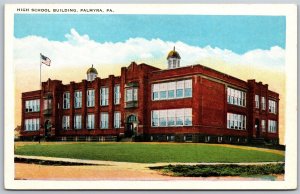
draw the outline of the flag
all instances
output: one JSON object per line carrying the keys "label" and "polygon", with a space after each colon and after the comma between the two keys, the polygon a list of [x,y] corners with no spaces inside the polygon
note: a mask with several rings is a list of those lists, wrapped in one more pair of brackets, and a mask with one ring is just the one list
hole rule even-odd
{"label": "flag", "polygon": [[40,53],[40,63],[42,64],[46,64],[44,65],[50,66],[51,60],[47,57],[43,55]]}

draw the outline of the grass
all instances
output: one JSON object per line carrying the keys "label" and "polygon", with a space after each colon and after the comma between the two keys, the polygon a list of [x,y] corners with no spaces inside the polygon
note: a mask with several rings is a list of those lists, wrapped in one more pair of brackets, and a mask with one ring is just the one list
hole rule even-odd
{"label": "grass", "polygon": [[150,169],[157,170],[161,171],[162,173],[174,176],[195,177],[206,177],[215,176],[213,177],[222,176],[255,176],[280,174],[284,174],[285,170],[284,169],[284,164],[268,164],[264,165],[171,165],[159,167],[150,167]]}
{"label": "grass", "polygon": [[27,144],[20,146],[16,146],[15,154],[22,155],[38,156],[55,157],[93,160],[116,161],[128,162],[147,163],[169,162],[195,163],[206,162],[210,163],[217,162],[222,162],[226,163],[231,162],[271,162],[284,161],[284,156],[279,154],[255,150],[238,149],[238,147],[234,147],[205,144],[169,144],[137,143],[73,143],[69,144],[55,143],[45,144]]}

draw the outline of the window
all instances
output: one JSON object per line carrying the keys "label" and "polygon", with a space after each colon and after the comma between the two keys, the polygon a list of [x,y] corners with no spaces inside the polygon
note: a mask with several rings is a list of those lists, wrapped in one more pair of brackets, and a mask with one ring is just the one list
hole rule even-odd
{"label": "window", "polygon": [[177,82],[176,83],[176,97],[179,98],[183,98],[184,94],[183,96],[184,86],[184,81],[179,81]]}
{"label": "window", "polygon": [[108,127],[108,113],[106,112],[102,112],[100,115],[100,128],[103,129],[107,129]]}
{"label": "window", "polygon": [[82,127],[82,119],[81,115],[75,115],[74,118],[74,129],[81,129]]}
{"label": "window", "polygon": [[25,131],[38,131],[40,128],[40,123],[39,125],[40,121],[39,118],[35,118],[33,119],[25,119]]}
{"label": "window", "polygon": [[82,92],[80,91],[75,91],[74,96],[74,100],[75,98],[74,103],[74,107],[77,108],[81,108],[82,106]]}
{"label": "window", "polygon": [[272,100],[269,100],[269,112],[272,113],[276,114],[276,108],[277,110],[276,103],[276,102]]}
{"label": "window", "polygon": [[130,88],[126,89],[126,102],[137,101],[138,99],[138,88]]}
{"label": "window", "polygon": [[191,79],[189,80],[185,80],[184,83],[184,91],[185,97],[192,97],[192,80]]}
{"label": "window", "polygon": [[267,131],[266,130],[266,124],[265,120],[261,120],[261,127],[263,132]]}
{"label": "window", "polygon": [[169,127],[182,126],[191,126],[192,124],[192,110],[193,109],[189,108],[177,109],[157,110],[154,110],[150,113],[152,113],[152,127],[158,127],[158,126],[162,127],[171,126]]}
{"label": "window", "polygon": [[63,109],[69,109],[70,107],[70,93],[69,92],[65,92],[63,95]]}
{"label": "window", "polygon": [[114,128],[120,128],[121,124],[121,113],[119,112],[115,112],[114,115]]}
{"label": "window", "polygon": [[93,89],[89,89],[88,91],[87,89],[87,107],[94,107],[95,103],[95,93]]}
{"label": "window", "polygon": [[34,100],[31,100],[25,101],[25,112],[39,112],[40,110],[40,100],[38,99]]}
{"label": "window", "polygon": [[227,100],[228,104],[231,104],[239,106],[246,106],[246,93],[242,91],[228,87],[227,90]]}
{"label": "window", "polygon": [[192,97],[192,81],[190,78],[189,80],[185,80],[177,81],[162,83],[152,84],[152,100],[162,100],[178,98],[185,98]]}
{"label": "window", "polygon": [[62,128],[65,129],[70,129],[70,116],[63,116],[62,120],[63,118],[62,123]]}
{"label": "window", "polygon": [[157,111],[152,111],[152,126],[154,127],[159,126],[159,111],[155,110]]}
{"label": "window", "polygon": [[272,133],[276,133],[277,131],[277,121],[272,120],[268,120],[268,132]]}
{"label": "window", "polygon": [[115,85],[114,90],[114,104],[120,104],[120,96],[121,98],[120,93],[120,85]]}
{"label": "window", "polygon": [[88,114],[87,117],[86,128],[89,129],[94,129],[94,114]]}
{"label": "window", "polygon": [[244,115],[237,114],[231,113],[227,113],[227,128],[230,129],[245,130],[246,128],[246,116]]}
{"label": "window", "polygon": [[52,100],[50,99],[44,99],[44,110],[47,110],[52,108]]}
{"label": "window", "polygon": [[259,108],[259,95],[255,95],[255,108]]}
{"label": "window", "polygon": [[103,106],[107,106],[108,104],[108,97],[109,89],[106,87],[102,87],[100,90],[100,105]]}
{"label": "window", "polygon": [[266,110],[266,101],[265,97],[261,97],[261,106],[262,110]]}

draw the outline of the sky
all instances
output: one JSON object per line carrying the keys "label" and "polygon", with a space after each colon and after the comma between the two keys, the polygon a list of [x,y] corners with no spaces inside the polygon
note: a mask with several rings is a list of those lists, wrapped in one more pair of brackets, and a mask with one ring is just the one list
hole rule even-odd
{"label": "sky", "polygon": [[108,42],[116,43],[117,42],[124,42],[130,38],[141,37],[147,39],[158,39],[175,42],[180,41],[193,46],[204,47],[208,45],[222,49],[227,49],[239,54],[255,49],[268,49],[274,46],[285,48],[285,17],[275,16],[213,16],[185,15],[68,15],[34,14],[17,14],[15,17],[15,38],[21,38],[32,35],[48,38],[48,40],[61,41],[67,40],[65,36],[73,27],[80,34],[88,34],[90,39],[101,43]]}
{"label": "sky", "polygon": [[13,44],[14,54],[15,79],[16,125],[20,124],[21,93],[39,89],[39,74],[40,52],[51,59],[51,67],[42,66],[42,81],[46,81],[48,78],[62,80],[65,85],[71,81],[78,82],[86,78],[86,71],[93,63],[101,78],[105,78],[112,74],[119,75],[122,66],[127,66],[133,61],[139,63],[143,62],[163,69],[167,67],[166,55],[175,46],[181,57],[181,66],[201,64],[244,80],[253,79],[269,84],[269,89],[280,93],[280,117],[279,126],[281,143],[284,143],[285,67],[285,56],[286,22],[285,17],[279,16],[217,16],[195,15],[78,15],[16,14],[14,20],[14,40]]}

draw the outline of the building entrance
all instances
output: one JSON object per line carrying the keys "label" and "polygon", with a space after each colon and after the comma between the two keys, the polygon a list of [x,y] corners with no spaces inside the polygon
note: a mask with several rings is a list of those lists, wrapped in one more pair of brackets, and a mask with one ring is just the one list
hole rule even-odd
{"label": "building entrance", "polygon": [[126,123],[125,132],[125,137],[131,137],[136,134],[137,126],[137,119],[135,115],[132,115],[128,116]]}
{"label": "building entrance", "polygon": [[256,119],[255,122],[256,133],[256,137],[259,138],[260,136],[260,124],[259,119]]}

